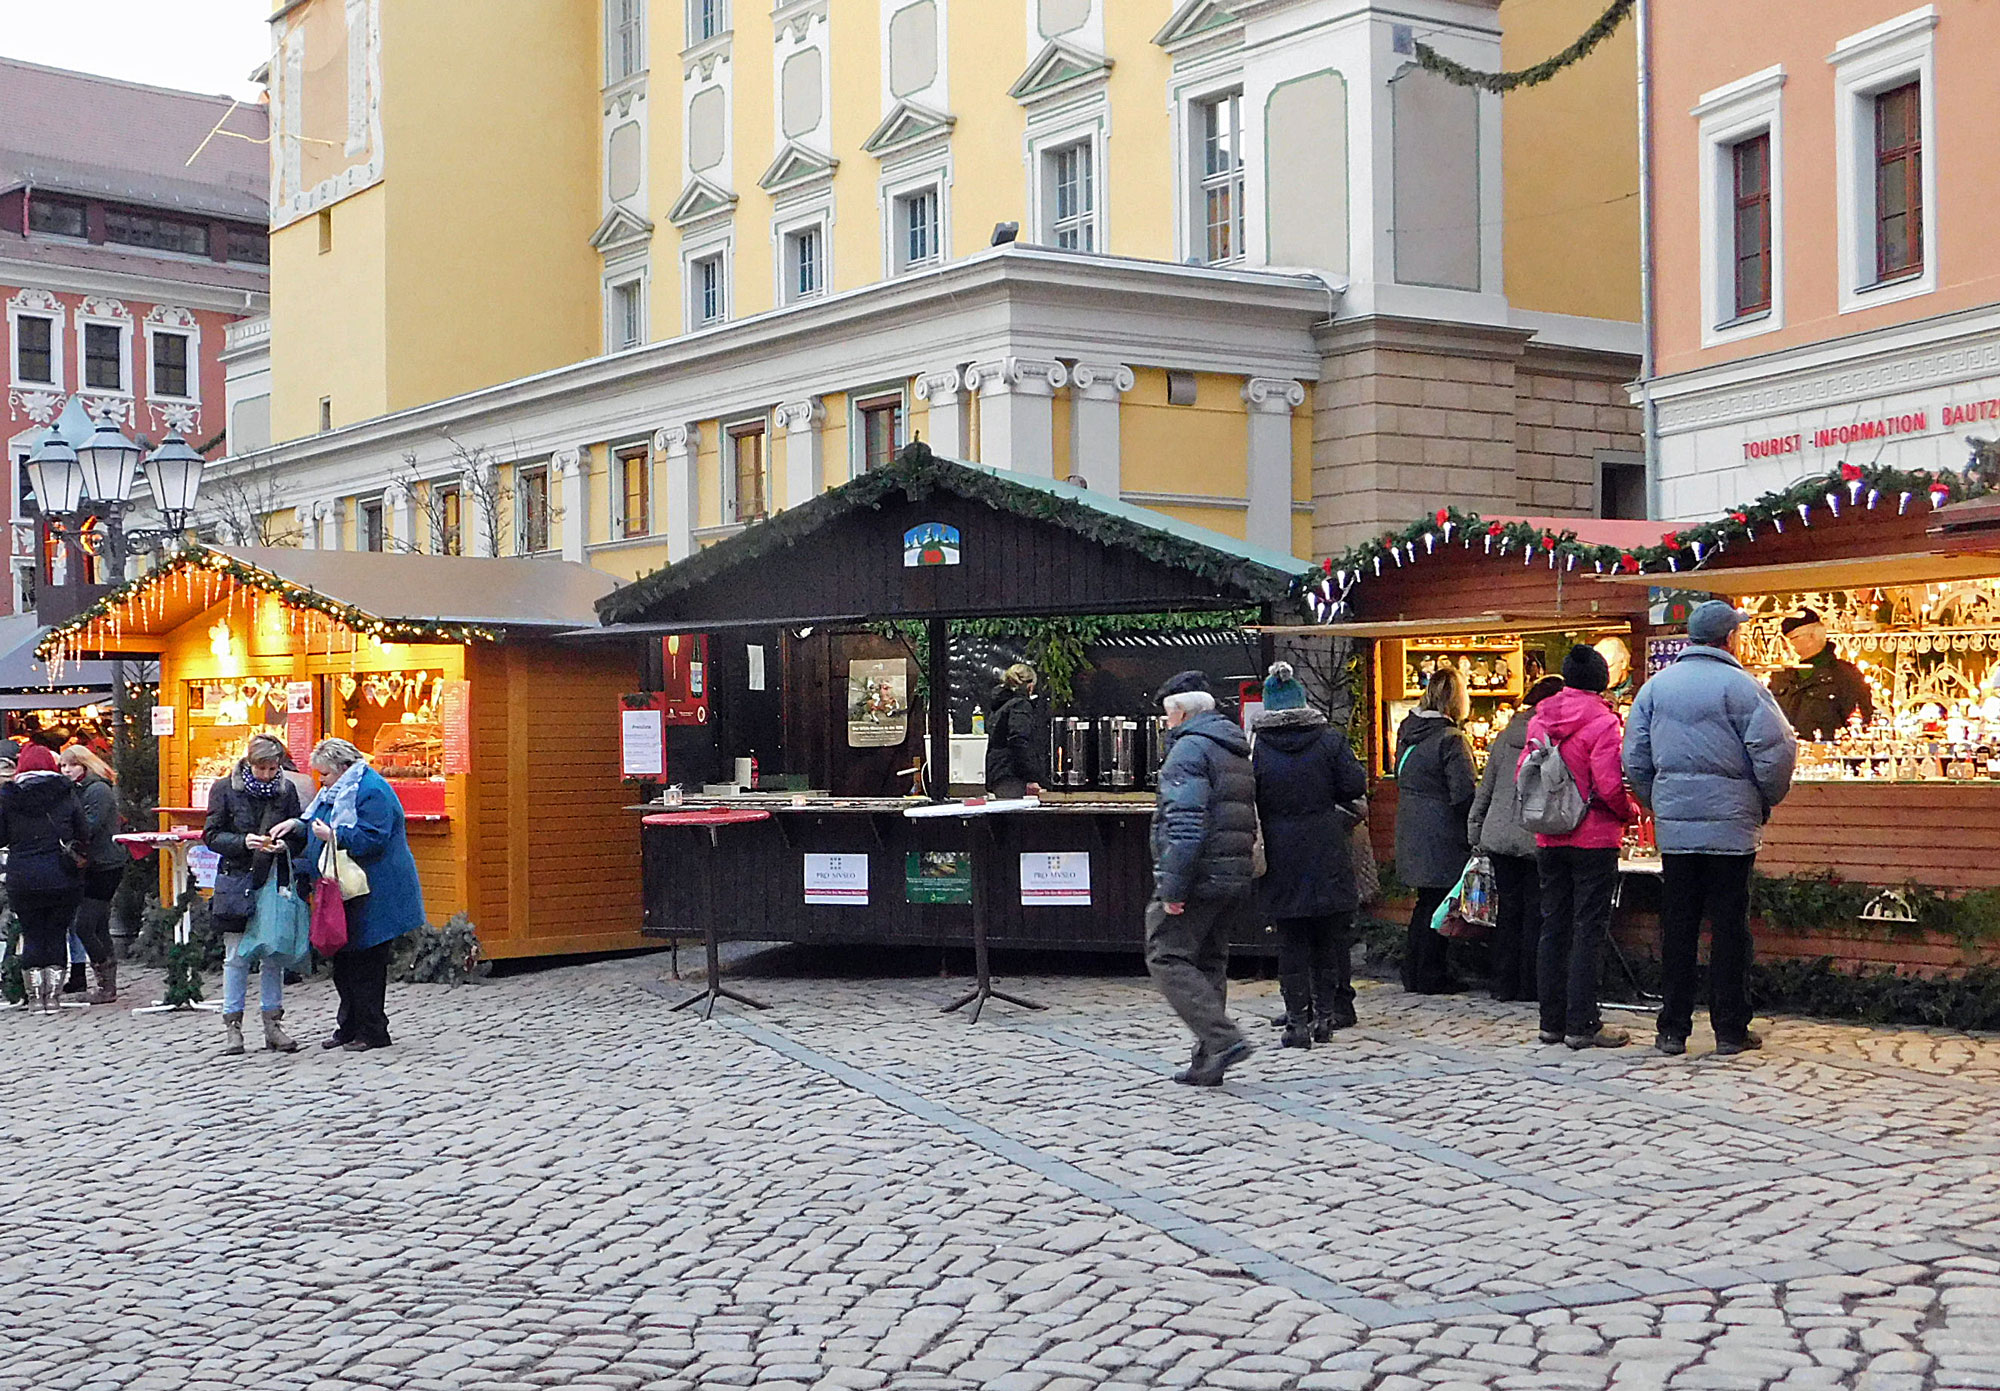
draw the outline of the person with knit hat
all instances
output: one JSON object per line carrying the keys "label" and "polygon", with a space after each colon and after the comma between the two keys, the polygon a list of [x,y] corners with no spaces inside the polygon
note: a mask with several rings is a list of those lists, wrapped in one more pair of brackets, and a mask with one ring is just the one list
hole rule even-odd
{"label": "person with knit hat", "polygon": [[1347,739],[1311,706],[1291,664],[1279,660],[1270,667],[1263,685],[1263,709],[1255,720],[1252,762],[1267,868],[1259,883],[1260,907],[1279,937],[1279,982],[1287,1010],[1283,1046],[1306,1049],[1356,1022],[1350,965],[1354,917],[1360,903],[1348,837],[1354,823],[1342,809],[1366,793],[1366,776]]}
{"label": "person with knit hat", "polygon": [[1625,827],[1637,818],[1637,809],[1625,789],[1621,762],[1623,730],[1618,716],[1603,696],[1611,675],[1604,655],[1593,647],[1580,645],[1571,649],[1562,665],[1563,689],[1541,700],[1530,720],[1521,766],[1544,740],[1563,760],[1586,806],[1581,822],[1568,834],[1536,834],[1543,917],[1537,965],[1541,1042],[1577,1049],[1620,1046],[1630,1040],[1626,1032],[1604,1028],[1597,1004],[1599,961],[1609,926]]}
{"label": "person with knit hat", "polygon": [[69,930],[82,896],[82,876],[76,855],[88,842],[88,828],[74,788],[59,772],[56,754],[40,744],[30,744],[21,751],[14,780],[0,788],[0,845],[8,849],[5,882],[11,907],[22,927],[22,963],[30,1007],[44,1013],[59,1013],[67,967]]}

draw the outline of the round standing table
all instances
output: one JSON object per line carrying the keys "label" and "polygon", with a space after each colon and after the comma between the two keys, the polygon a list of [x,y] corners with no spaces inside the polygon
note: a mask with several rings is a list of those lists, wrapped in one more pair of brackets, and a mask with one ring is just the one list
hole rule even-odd
{"label": "round standing table", "polygon": [[[721,985],[716,920],[717,913],[713,866],[704,876],[702,921],[707,965],[707,984],[703,991],[673,1006],[672,1013],[703,1003],[702,1019],[711,1018],[716,1000],[726,998],[756,1009],[767,1009],[767,1005]],[[772,813],[762,808],[692,810],[649,814],[642,818],[642,825],[666,828],[705,829],[711,850],[719,846],[719,832],[722,827],[769,821]]]}

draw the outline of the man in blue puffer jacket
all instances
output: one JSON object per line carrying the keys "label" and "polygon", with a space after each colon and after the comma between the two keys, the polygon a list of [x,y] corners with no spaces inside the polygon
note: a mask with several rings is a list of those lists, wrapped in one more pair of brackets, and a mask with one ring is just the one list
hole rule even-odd
{"label": "man in blue puffer jacket", "polygon": [[1156,893],[1146,912],[1146,961],[1156,985],[1196,1038],[1194,1057],[1174,1080],[1191,1085],[1218,1086],[1227,1070],[1253,1050],[1226,1012],[1228,946],[1233,930],[1253,907],[1253,850],[1257,827],[1254,781],[1247,738],[1239,726],[1219,714],[1203,673],[1190,671],[1171,678],[1157,694],[1169,725],[1151,834]]}
{"label": "man in blue puffer jacket", "polygon": [[1623,752],[1624,773],[1641,802],[1653,809],[1662,857],[1663,997],[1655,1046],[1664,1054],[1683,1054],[1691,1026],[1697,949],[1703,917],[1711,919],[1710,1013],[1720,1055],[1760,1048],[1762,1040],[1751,1031],[1747,979],[1752,947],[1748,923],[1749,886],[1764,823],[1790,789],[1797,755],[1797,740],[1770,692],[1743,669],[1733,653],[1740,624],[1749,616],[1726,602],[1708,601],[1695,608],[1688,621],[1689,646],[1674,664],[1642,685],[1628,720]]}

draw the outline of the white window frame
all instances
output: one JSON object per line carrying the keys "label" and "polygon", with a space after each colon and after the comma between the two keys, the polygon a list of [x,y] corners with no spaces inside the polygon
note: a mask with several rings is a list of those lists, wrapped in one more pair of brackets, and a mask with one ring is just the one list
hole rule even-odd
{"label": "white window frame", "polygon": [[[106,316],[85,314],[80,309],[75,317],[78,364],[78,391],[87,395],[129,397],[134,396],[133,325],[132,320]],[[120,334],[119,361],[121,385],[116,388],[89,385],[87,371],[87,330],[91,327],[110,327]]]}
{"label": "white window frame", "polygon": [[[646,16],[646,0],[604,0],[605,68],[605,86],[610,87],[646,73],[649,67]],[[626,68],[618,61],[623,49],[621,41],[623,26],[617,15],[628,2],[632,7],[633,17],[632,26],[636,60]]]}
{"label": "white window frame", "polygon": [[[607,353],[616,353],[644,346],[649,340],[649,313],[647,276],[643,270],[636,274],[622,273],[606,277],[604,291],[605,319],[605,349]],[[637,311],[637,340],[628,342],[624,333],[623,312],[625,305],[624,296],[627,291],[631,292]]]}
{"label": "white window frame", "polygon": [[[1051,140],[1042,145],[1038,153],[1039,178],[1038,242],[1052,248],[1097,253],[1106,250],[1102,227],[1103,144],[1099,129],[1094,127],[1068,140]],[[1081,212],[1064,219],[1060,213],[1061,165],[1066,156],[1080,153],[1083,157],[1086,205]],[[1066,230],[1080,233],[1078,246],[1062,247],[1061,238]]]}
{"label": "white window frame", "polygon": [[382,540],[381,554],[390,551],[392,534],[390,506],[385,495],[378,494],[373,496],[357,498],[355,502],[355,549],[360,552],[374,552],[375,548],[369,544],[368,525],[371,512],[377,520]]}
{"label": "white window frame", "polygon": [[[824,297],[828,292],[828,237],[825,221],[814,218],[780,233],[782,289],[781,302],[789,304]],[[809,238],[812,251],[810,285],[805,284],[805,252]]]}
{"label": "white window frame", "polygon": [[[545,555],[561,547],[556,520],[557,483],[552,460],[543,459],[515,466],[511,505],[515,556],[523,557]],[[538,549],[530,549],[526,508],[521,504],[525,481],[532,476],[539,476],[542,481],[546,502],[545,545]],[[463,501],[461,507],[461,527],[463,527]]]}
{"label": "white window frame", "polygon": [[[778,510],[776,499],[772,496],[774,477],[772,452],[773,432],[769,411],[738,416],[720,423],[718,465],[723,524],[732,527],[746,525],[753,520],[769,519]],[[762,518],[746,519],[738,516],[738,507],[735,454],[738,435],[760,432],[762,440],[762,469],[765,492]]]}
{"label": "white window frame", "polygon": [[[898,275],[946,263],[951,243],[949,187],[950,181],[948,169],[930,164],[920,170],[907,171],[893,181],[885,180],[882,192],[882,213],[885,232],[884,276]],[[908,255],[908,225],[905,220],[906,208],[910,200],[927,192],[937,200],[937,250],[921,260],[912,260]]]}
{"label": "white window frame", "polygon": [[[25,390],[60,393],[65,391],[64,331],[66,315],[59,302],[52,302],[53,307],[41,308],[9,302],[6,309],[10,346],[8,373],[10,385]],[[27,317],[50,322],[50,360],[52,381],[40,382],[22,379],[19,368],[19,322]]]}
{"label": "white window frame", "polygon": [[[686,30],[688,47],[693,48],[731,33],[731,26],[728,0],[686,0]],[[705,9],[713,18],[713,26],[709,33],[701,32],[700,19]]]}
{"label": "white window frame", "polygon": [[[1182,102],[1184,155],[1182,165],[1186,189],[1186,246],[1188,257],[1207,265],[1238,265],[1246,261],[1248,240],[1246,95],[1240,75],[1227,84],[1189,93]],[[1232,181],[1235,185],[1234,256],[1217,260],[1209,258],[1207,205],[1210,177],[1207,173],[1207,109],[1216,102],[1236,102],[1236,162]]]}
{"label": "white window frame", "polygon": [[[686,331],[692,333],[719,327],[730,322],[733,309],[733,236],[683,246],[683,273]],[[720,287],[721,311],[718,317],[709,320],[703,316],[704,298],[700,281],[700,265],[709,260],[716,260],[720,269]]]}
{"label": "white window frame", "polygon": [[[1699,123],[1699,188],[1698,192],[1703,348],[1714,347],[1777,331],[1785,325],[1785,265],[1783,89],[1787,78],[1782,65],[1775,65],[1704,94],[1690,111]],[[1771,226],[1771,307],[1741,316],[1735,313],[1734,145],[1762,134],[1769,134]]]}
{"label": "white window frame", "polygon": [[[197,329],[180,328],[149,323],[146,327],[147,354],[146,371],[146,394],[149,400],[183,403],[198,403],[200,396],[200,374],[199,333]],[[164,337],[176,337],[186,341],[187,392],[181,395],[166,394],[157,389],[158,340]]]}
{"label": "white window frame", "polygon": [[[1938,202],[1935,43],[1938,7],[1929,4],[1839,41],[1826,61],[1834,68],[1839,312],[1844,315],[1931,293],[1938,287]],[[1920,84],[1924,270],[1919,274],[1878,283],[1875,237],[1875,96],[1914,80]]]}
{"label": "white window frame", "polygon": [[[833,205],[830,189],[821,189],[783,207],[772,223],[773,275],[778,293],[774,296],[776,304],[787,305],[823,298],[833,292]],[[817,290],[802,294],[797,290],[795,240],[802,232],[817,230],[819,238],[819,283]]]}
{"label": "white window frame", "polygon": [[860,478],[866,471],[866,443],[863,427],[864,407],[878,404],[893,396],[899,398],[900,406],[895,446],[897,453],[909,442],[911,427],[908,383],[897,381],[848,391],[849,478]]}

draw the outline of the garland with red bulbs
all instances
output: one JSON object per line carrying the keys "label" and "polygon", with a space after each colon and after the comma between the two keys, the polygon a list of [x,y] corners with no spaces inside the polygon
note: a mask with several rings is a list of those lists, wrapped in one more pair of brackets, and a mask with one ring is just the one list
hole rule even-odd
{"label": "garland with red bulbs", "polygon": [[1665,531],[1659,544],[1628,549],[1584,542],[1573,529],[1555,530],[1520,521],[1493,520],[1452,507],[1324,561],[1306,596],[1320,622],[1331,621],[1342,612],[1348,595],[1358,583],[1411,565],[1445,545],[1478,546],[1487,554],[1520,555],[1524,565],[1542,558],[1550,568],[1587,566],[1595,573],[1684,573],[1695,571],[1734,542],[1753,541],[1761,529],[1781,533],[1789,526],[1810,527],[1817,511],[1838,516],[1844,507],[1894,506],[1901,515],[1914,506],[1940,507],[1993,492],[1996,483],[1991,467],[1977,459],[1964,470],[1916,471],[1844,463],[1828,474],[1800,481],[1729,511],[1721,518]]}

